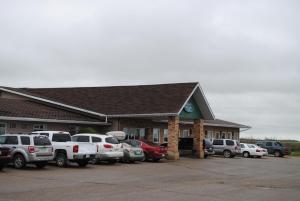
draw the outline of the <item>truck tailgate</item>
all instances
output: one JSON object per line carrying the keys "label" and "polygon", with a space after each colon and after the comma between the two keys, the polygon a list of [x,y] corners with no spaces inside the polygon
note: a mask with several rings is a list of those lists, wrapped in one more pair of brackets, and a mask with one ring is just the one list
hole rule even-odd
{"label": "truck tailgate", "polygon": [[79,145],[79,149],[78,154],[96,154],[97,148],[98,147],[94,144],[86,142],[77,142],[75,143]]}

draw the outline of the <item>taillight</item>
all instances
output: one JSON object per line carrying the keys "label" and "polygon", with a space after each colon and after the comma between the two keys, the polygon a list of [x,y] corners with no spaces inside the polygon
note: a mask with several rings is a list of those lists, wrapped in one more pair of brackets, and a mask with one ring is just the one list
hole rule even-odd
{"label": "taillight", "polygon": [[35,151],[35,150],[34,146],[29,146],[28,149],[29,154],[30,153],[34,153]]}
{"label": "taillight", "polygon": [[79,146],[78,145],[74,145],[73,148],[73,153],[78,153],[79,149]]}
{"label": "taillight", "polygon": [[104,148],[113,148],[112,145],[108,144],[104,144],[104,146],[103,144]]}
{"label": "taillight", "polygon": [[260,150],[258,149],[256,149],[256,152],[260,152]]}

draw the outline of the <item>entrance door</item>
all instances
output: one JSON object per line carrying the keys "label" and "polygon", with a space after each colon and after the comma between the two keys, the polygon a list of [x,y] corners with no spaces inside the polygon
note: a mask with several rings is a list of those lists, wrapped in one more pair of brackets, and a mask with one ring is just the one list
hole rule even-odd
{"label": "entrance door", "polygon": [[6,124],[2,123],[0,123],[0,135],[2,135],[6,133]]}

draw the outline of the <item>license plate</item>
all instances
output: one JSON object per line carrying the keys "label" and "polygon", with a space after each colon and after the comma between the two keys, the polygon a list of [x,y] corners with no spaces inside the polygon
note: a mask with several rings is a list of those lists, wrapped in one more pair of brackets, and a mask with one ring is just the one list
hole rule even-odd
{"label": "license plate", "polygon": [[140,151],[135,151],[136,156],[137,155],[141,155],[143,153]]}

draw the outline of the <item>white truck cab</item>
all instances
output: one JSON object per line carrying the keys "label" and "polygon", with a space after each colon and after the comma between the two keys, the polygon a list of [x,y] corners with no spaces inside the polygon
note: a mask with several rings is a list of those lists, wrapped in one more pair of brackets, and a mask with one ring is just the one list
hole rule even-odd
{"label": "white truck cab", "polygon": [[31,133],[36,134],[47,136],[51,142],[53,146],[54,152],[54,159],[59,167],[63,167],[66,166],[68,161],[74,162],[78,163],[79,166],[83,167],[87,165],[90,160],[94,158],[96,154],[97,148],[94,144],[87,142],[72,142],[71,140],[71,136],[69,132],[59,131],[36,131]]}

